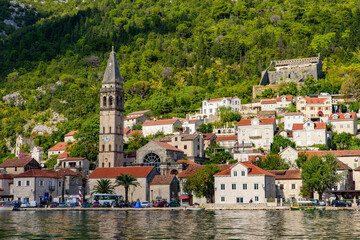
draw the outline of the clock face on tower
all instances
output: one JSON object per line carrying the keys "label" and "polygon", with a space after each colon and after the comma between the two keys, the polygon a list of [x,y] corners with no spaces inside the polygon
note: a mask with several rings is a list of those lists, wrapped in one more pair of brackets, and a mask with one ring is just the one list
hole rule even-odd
{"label": "clock face on tower", "polygon": [[105,136],[104,139],[104,141],[107,141],[105,142],[109,141],[109,136]]}

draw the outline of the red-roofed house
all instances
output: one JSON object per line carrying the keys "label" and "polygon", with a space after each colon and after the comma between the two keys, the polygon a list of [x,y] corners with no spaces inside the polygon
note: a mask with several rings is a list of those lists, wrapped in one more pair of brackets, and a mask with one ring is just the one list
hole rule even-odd
{"label": "red-roofed house", "polygon": [[0,165],[0,170],[3,170],[7,172],[5,173],[12,174],[18,174],[22,173],[31,169],[40,169],[41,167],[39,163],[35,160],[29,157],[30,158],[12,159],[8,159]]}
{"label": "red-roofed house", "polygon": [[124,128],[132,128],[133,126],[133,125],[137,124],[141,124],[148,120],[150,120],[149,118],[143,115],[138,115],[136,116],[128,116],[124,118]]}
{"label": "red-roofed house", "polygon": [[217,136],[216,141],[216,142],[219,146],[223,147],[229,151],[231,153],[232,153],[234,148],[237,148],[238,144],[238,136],[236,135],[230,135],[226,136]]}
{"label": "red-roofed house", "polygon": [[61,182],[61,176],[59,173],[49,170],[32,169],[25,172],[14,176],[14,182],[13,186],[14,194],[14,200],[19,200],[23,202],[27,202],[36,201],[46,200],[47,196],[49,201],[53,201],[55,197],[60,196],[62,187]]}
{"label": "red-roofed house", "polygon": [[75,142],[77,141],[74,136],[75,136],[76,133],[78,133],[78,131],[70,131],[70,132],[64,135],[64,142],[68,143],[69,142]]}
{"label": "red-roofed house", "polygon": [[80,171],[87,175],[88,174],[89,174],[90,165],[90,161],[87,158],[83,157],[68,157],[64,158],[60,158],[62,159],[57,158],[57,162],[56,169],[70,169],[76,172]]}
{"label": "red-roofed house", "polygon": [[284,109],[286,109],[290,107],[290,106],[293,102],[293,96],[291,95],[284,96],[286,95],[282,96],[280,96],[274,99],[267,99],[261,100],[261,110],[264,111],[282,111],[283,113]]}
{"label": "red-roofed house", "polygon": [[267,199],[276,197],[275,180],[275,174],[268,172],[248,162],[238,162],[230,167],[230,168],[214,175],[215,183],[214,187],[215,189],[215,204],[237,204],[253,202],[254,203],[267,203]]}
{"label": "red-roofed house", "polygon": [[[103,168],[96,168],[89,176],[89,186],[92,190],[97,183],[97,180],[104,179],[110,179],[113,185],[115,184],[115,180],[117,176],[124,174],[133,175],[137,180],[140,186],[135,187],[130,185],[129,192],[129,201],[136,201],[138,198],[141,201],[150,201],[150,184],[155,175],[159,175],[157,169],[153,166],[139,166],[135,167],[125,167]],[[125,196],[125,191],[123,186],[119,186],[115,188],[115,193]]]}
{"label": "red-roofed house", "polygon": [[297,111],[304,113],[305,118],[313,118],[326,117],[330,117],[330,116],[332,112],[332,103],[331,96],[327,97],[325,97],[319,98],[318,97],[306,98],[300,97],[296,103],[296,107]]}
{"label": "red-roofed house", "polygon": [[182,126],[182,124],[180,120],[178,119],[162,119],[164,120],[145,121],[142,126],[143,134],[145,137],[151,135],[161,132],[165,134],[172,134],[176,132],[175,128],[179,127],[180,129]]}
{"label": "red-roofed house", "polygon": [[199,129],[199,126],[204,123],[204,119],[195,119],[193,120],[185,120],[183,124],[184,132],[191,134],[192,134],[196,133]]}
{"label": "red-roofed house", "polygon": [[58,155],[64,152],[65,152],[66,148],[70,146],[70,144],[65,142],[62,142],[58,143],[49,149],[48,150],[48,155],[49,159],[52,155]]}
{"label": "red-roofed house", "polygon": [[302,147],[315,145],[317,144],[321,144],[328,145],[329,143],[328,139],[329,139],[326,128],[326,123],[315,123],[309,120],[302,124],[293,124],[292,135],[292,141],[296,143],[297,146],[302,146]]}
{"label": "red-roofed house", "polygon": [[270,146],[273,141],[274,134],[276,129],[276,123],[274,118],[254,118],[252,119],[243,119],[239,121],[237,125],[238,139],[239,147],[245,148],[249,147],[253,148],[257,148],[261,147],[265,150],[270,150]]}
{"label": "red-roofed house", "polygon": [[294,113],[285,113],[284,116],[284,130],[292,130],[293,126],[293,124],[303,124],[304,122],[304,114],[300,112],[296,112]]}
{"label": "red-roofed house", "polygon": [[356,135],[357,133],[357,117],[356,113],[333,113],[329,118],[329,122],[332,126],[332,130],[335,132],[340,133],[350,133]]}
{"label": "red-roofed house", "polygon": [[276,197],[284,199],[288,201],[300,200],[302,197],[300,193],[301,188],[302,184],[302,181],[300,169],[290,169],[288,170],[269,170],[269,172],[275,174],[276,193]]}
{"label": "red-roofed house", "polygon": [[209,147],[214,144],[215,141],[217,137],[214,133],[206,133],[208,134],[203,133],[202,136],[203,134],[204,146],[204,151]]}
{"label": "red-roofed house", "polygon": [[37,147],[35,146],[30,152],[32,158],[39,162],[41,161],[44,155],[43,147]]}
{"label": "red-roofed house", "polygon": [[153,140],[137,150],[136,155],[136,159],[135,164],[142,164],[151,166],[155,166],[160,168],[161,173],[165,175],[170,173],[176,175],[182,170],[181,168],[182,164],[176,163],[176,161],[184,158],[184,151],[181,150],[173,146],[166,142],[162,142]]}
{"label": "red-roofed house", "polygon": [[3,201],[12,201],[13,199],[13,194],[11,191],[13,184],[13,174],[0,174],[0,199]]}
{"label": "red-roofed house", "polygon": [[163,199],[167,201],[171,201],[171,199],[173,199],[178,198],[179,188],[179,182],[175,175],[155,175],[150,184],[150,191],[152,196],[150,196],[150,200],[152,201],[157,200],[161,200]]}

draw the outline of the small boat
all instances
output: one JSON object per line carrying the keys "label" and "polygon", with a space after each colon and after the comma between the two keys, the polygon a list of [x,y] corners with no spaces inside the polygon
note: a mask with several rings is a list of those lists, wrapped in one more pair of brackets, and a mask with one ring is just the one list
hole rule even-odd
{"label": "small boat", "polygon": [[193,207],[191,208],[186,208],[186,210],[191,211],[203,211],[206,209],[203,207]]}
{"label": "small boat", "polygon": [[0,211],[12,211],[14,208],[14,204],[10,202],[0,202]]}
{"label": "small boat", "polygon": [[294,202],[294,204],[289,208],[292,210],[316,210],[316,207],[314,202],[312,201],[296,201],[298,202]]}

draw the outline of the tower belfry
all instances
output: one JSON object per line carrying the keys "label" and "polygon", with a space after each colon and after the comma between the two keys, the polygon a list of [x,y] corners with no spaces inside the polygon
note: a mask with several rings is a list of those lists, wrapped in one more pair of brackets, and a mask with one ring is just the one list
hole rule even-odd
{"label": "tower belfry", "polygon": [[124,99],[123,80],[121,76],[115,52],[113,47],[108,60],[100,91],[100,121],[99,158],[98,167],[118,167],[124,165],[123,148],[124,105]]}

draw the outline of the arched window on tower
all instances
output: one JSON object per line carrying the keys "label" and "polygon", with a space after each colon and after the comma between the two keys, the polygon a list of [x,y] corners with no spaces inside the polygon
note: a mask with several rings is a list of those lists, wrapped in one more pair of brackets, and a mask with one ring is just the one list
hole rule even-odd
{"label": "arched window on tower", "polygon": [[113,97],[111,96],[109,96],[109,106],[112,106],[113,102]]}
{"label": "arched window on tower", "polygon": [[105,133],[105,127],[103,127],[103,133]]}
{"label": "arched window on tower", "polygon": [[109,168],[112,166],[110,165],[112,164],[108,163]]}
{"label": "arched window on tower", "polygon": [[102,166],[104,169],[104,163],[103,161]]}
{"label": "arched window on tower", "polygon": [[116,106],[119,107],[120,107],[120,99],[117,95],[116,100]]}
{"label": "arched window on tower", "polygon": [[109,133],[111,133],[111,127],[109,127]]}
{"label": "arched window on tower", "polygon": [[107,100],[105,95],[103,98],[103,106],[106,107],[106,102]]}
{"label": "arched window on tower", "polygon": [[111,145],[109,145],[109,151],[111,151]]}

